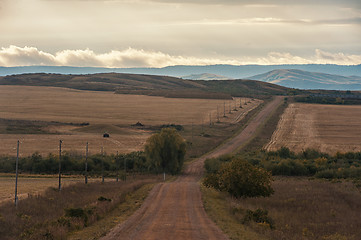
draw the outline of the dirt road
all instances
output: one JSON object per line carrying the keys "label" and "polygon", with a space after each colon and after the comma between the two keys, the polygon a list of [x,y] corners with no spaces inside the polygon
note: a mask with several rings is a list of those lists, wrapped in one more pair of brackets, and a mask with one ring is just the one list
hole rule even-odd
{"label": "dirt road", "polygon": [[125,222],[117,226],[101,240],[126,239],[145,239],[149,240],[154,239],[215,239],[219,240],[228,238],[208,217],[203,207],[199,185],[199,181],[203,173],[203,165],[206,158],[219,156],[234,151],[247,141],[261,124],[278,105],[282,101],[282,97],[277,97],[272,102],[265,106],[262,110],[241,133],[212,152],[200,158],[187,166],[183,175],[179,177],[175,182],[158,184],[152,190],[140,209]]}

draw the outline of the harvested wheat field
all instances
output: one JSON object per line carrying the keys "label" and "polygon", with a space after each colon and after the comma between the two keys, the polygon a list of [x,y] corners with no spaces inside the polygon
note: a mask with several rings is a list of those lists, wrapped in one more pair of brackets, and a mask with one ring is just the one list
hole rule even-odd
{"label": "harvested wheat field", "polygon": [[[35,195],[40,193],[44,191],[49,187],[58,188],[58,180],[57,176],[21,176],[20,174],[18,181],[18,198],[21,199],[27,198],[28,194]],[[15,176],[13,176],[2,174],[0,177],[0,204],[6,201],[14,201],[15,183]],[[62,186],[66,186],[78,182],[84,182],[84,177],[62,177]],[[90,182],[95,181],[99,181],[102,179],[89,179]]]}
{"label": "harvested wheat field", "polygon": [[[224,105],[226,101],[226,113],[230,116],[220,121],[229,122],[239,121],[246,113],[260,104],[261,100],[242,99],[243,108],[238,110],[235,114],[228,114],[229,108],[233,109],[239,105],[240,98],[231,101],[208,99],[182,99],[135,95],[115,94],[111,92],[82,91],[70,89],[49,87],[11,86],[0,86],[0,126],[0,155],[16,155],[16,140],[21,140],[21,156],[27,156],[37,151],[41,154],[57,153],[59,140],[63,139],[63,151],[84,153],[85,145],[88,140],[90,153],[99,153],[103,146],[105,153],[125,153],[133,151],[142,150],[146,140],[154,131],[151,127],[166,124],[175,124],[186,125],[208,123],[210,115],[213,123],[217,120],[217,107],[219,115],[223,117]],[[137,122],[144,124],[145,128],[131,127]],[[110,133],[110,138],[102,138],[105,132]]]}
{"label": "harvested wheat field", "polygon": [[308,148],[312,148],[320,151],[329,153],[353,151],[361,151],[361,122],[361,106],[330,105],[293,103],[286,109],[279,122],[277,128],[272,137],[271,141],[265,146],[266,150],[276,150],[284,146],[290,148],[292,151],[299,152]]}

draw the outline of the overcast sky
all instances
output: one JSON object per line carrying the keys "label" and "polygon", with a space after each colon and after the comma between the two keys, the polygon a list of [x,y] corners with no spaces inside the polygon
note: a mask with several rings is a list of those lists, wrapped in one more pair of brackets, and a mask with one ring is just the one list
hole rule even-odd
{"label": "overcast sky", "polygon": [[308,63],[361,64],[361,0],[278,0],[274,1],[254,0],[105,0],[0,0],[0,66],[49,65],[120,67],[162,67],[172,65],[247,64],[298,64]]}

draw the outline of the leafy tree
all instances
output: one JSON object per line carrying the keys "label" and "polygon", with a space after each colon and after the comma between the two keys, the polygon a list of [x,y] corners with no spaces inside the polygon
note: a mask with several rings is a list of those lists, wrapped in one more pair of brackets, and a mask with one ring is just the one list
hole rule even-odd
{"label": "leafy tree", "polygon": [[156,169],[162,169],[164,173],[169,172],[172,174],[176,174],[180,172],[182,168],[185,154],[186,152],[186,144],[184,140],[177,131],[173,128],[163,128],[160,133],[153,134],[147,141],[145,147],[145,152],[148,163],[150,168]]}
{"label": "leafy tree", "polygon": [[207,175],[204,181],[204,185],[208,187],[212,187],[219,190],[228,192],[228,193],[237,198],[242,197],[257,197],[264,196],[262,197],[270,196],[274,191],[271,186],[271,173],[264,169],[253,166],[246,161],[238,158],[233,160],[230,162],[223,163],[221,167],[217,173]]}

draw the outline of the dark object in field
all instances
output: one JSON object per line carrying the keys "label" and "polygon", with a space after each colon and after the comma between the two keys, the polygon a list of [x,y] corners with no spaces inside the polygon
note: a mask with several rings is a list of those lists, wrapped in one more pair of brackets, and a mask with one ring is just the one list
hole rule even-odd
{"label": "dark object in field", "polygon": [[102,201],[100,202],[106,201],[110,202],[112,200],[110,198],[106,198],[102,196],[101,195],[98,199],[98,201]]}
{"label": "dark object in field", "polygon": [[135,124],[130,125],[132,126],[136,126],[140,127],[141,126],[145,126],[140,122],[139,121]]}
{"label": "dark object in field", "polygon": [[109,138],[110,137],[109,133],[104,133],[103,136],[105,138]]}

